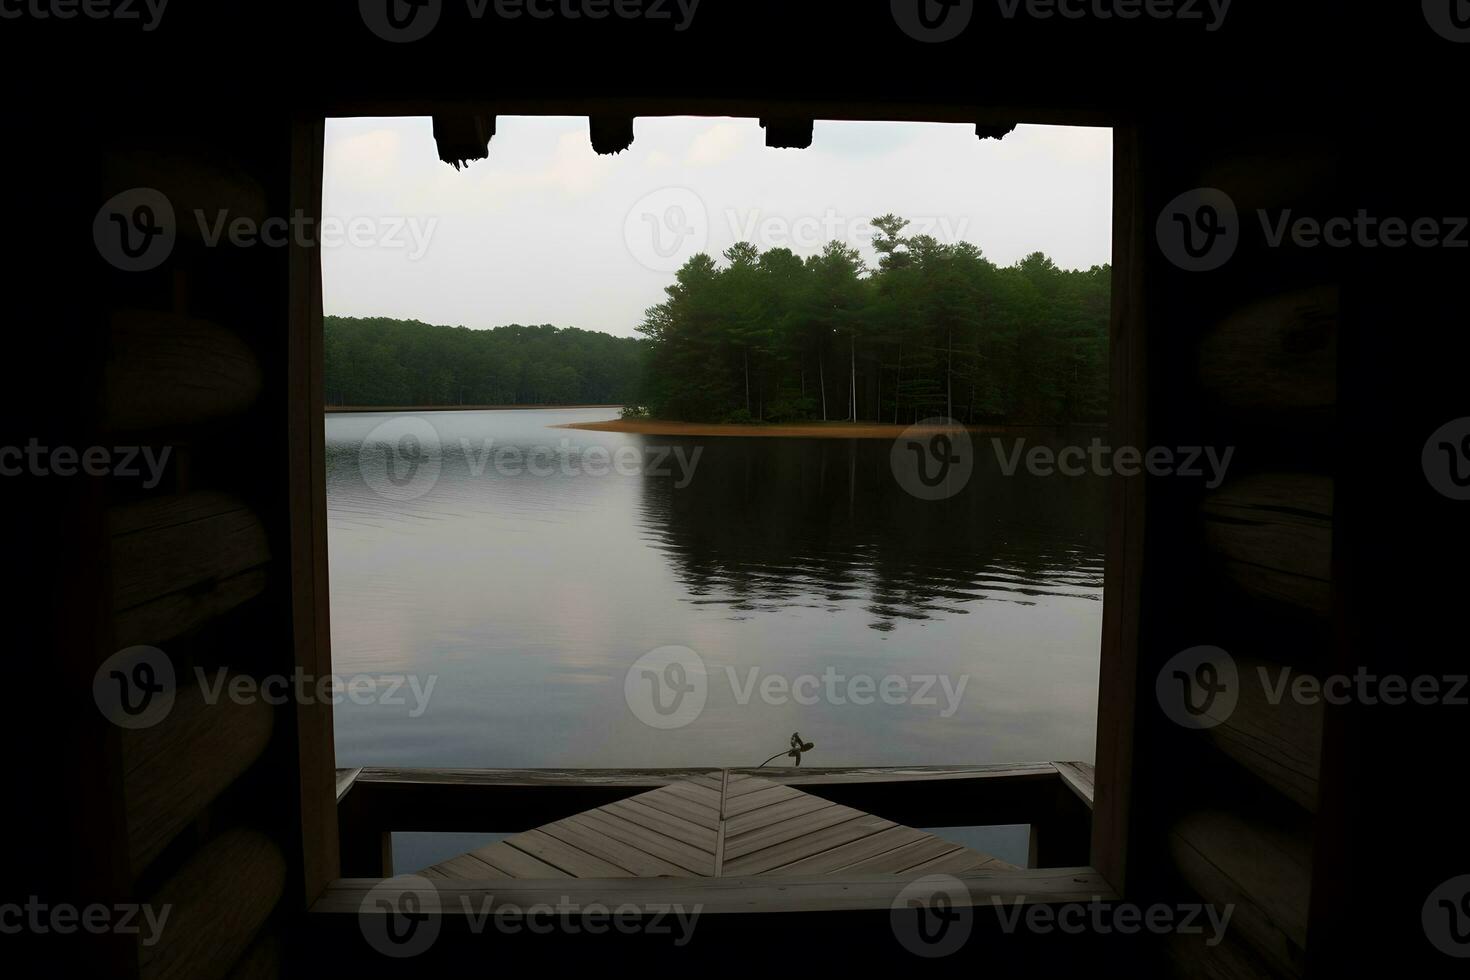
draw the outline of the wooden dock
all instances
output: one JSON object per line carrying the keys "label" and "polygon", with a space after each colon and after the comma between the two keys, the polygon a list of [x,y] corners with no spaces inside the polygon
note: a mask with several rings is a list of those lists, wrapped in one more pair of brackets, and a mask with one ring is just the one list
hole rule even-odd
{"label": "wooden dock", "polygon": [[501,879],[718,878],[726,876],[856,874],[920,874],[1018,870],[999,859],[892,821],[747,773],[711,770],[547,824],[419,871],[427,878],[467,880]]}

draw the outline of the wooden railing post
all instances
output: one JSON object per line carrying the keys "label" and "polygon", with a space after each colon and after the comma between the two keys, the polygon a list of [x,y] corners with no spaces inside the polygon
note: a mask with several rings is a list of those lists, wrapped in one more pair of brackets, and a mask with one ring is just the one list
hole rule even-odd
{"label": "wooden railing post", "polygon": [[391,830],[382,826],[376,818],[371,802],[371,794],[366,787],[352,786],[338,800],[338,829],[343,878],[386,878],[394,875]]}
{"label": "wooden railing post", "polygon": [[1093,811],[1087,801],[1065,782],[1059,779],[1055,785],[1053,802],[1032,824],[1030,838],[1030,858],[1032,867],[1048,868],[1086,866],[1090,863]]}

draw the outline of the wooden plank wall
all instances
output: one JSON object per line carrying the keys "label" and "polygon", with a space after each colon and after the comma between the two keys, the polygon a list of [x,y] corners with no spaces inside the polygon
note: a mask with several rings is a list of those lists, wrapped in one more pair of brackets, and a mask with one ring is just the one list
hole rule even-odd
{"label": "wooden plank wall", "polygon": [[[1211,947],[1202,937],[1174,936],[1165,941],[1165,961],[1176,976],[1297,977],[1307,972],[1313,845],[1322,745],[1323,710],[1285,698],[1274,704],[1262,677],[1320,675],[1332,652],[1332,570],[1339,274],[1323,251],[1268,246],[1259,213],[1334,214],[1337,165],[1331,135],[1259,116],[1236,120],[1227,115],[1208,120],[1161,118],[1140,126],[1139,170],[1147,244],[1140,269],[1147,288],[1149,446],[1233,449],[1226,477],[1217,487],[1186,477],[1150,477],[1141,604],[1128,873],[1134,892],[1236,907],[1224,941]],[[1180,269],[1161,248],[1154,222],[1177,195],[1202,187],[1224,190],[1237,208],[1238,247],[1230,260],[1212,272]],[[1161,671],[1175,654],[1206,644],[1225,650],[1234,669],[1236,705],[1221,724],[1198,730],[1172,721],[1155,687]]]}
{"label": "wooden plank wall", "polygon": [[[1103,120],[1115,110],[1139,124],[1119,162],[1137,169],[1137,277],[1118,295],[1147,327],[1143,415],[1150,445],[1235,445],[1234,479],[1207,493],[1203,486],[1150,480],[1146,497],[1124,502],[1145,521],[1138,609],[1119,622],[1118,650],[1139,652],[1109,692],[1132,703],[1133,718],[1099,744],[1099,821],[1110,795],[1124,794],[1126,820],[1106,822],[1128,894],[1233,901],[1242,909],[1227,943],[1175,950],[1183,975],[1294,976],[1325,962],[1352,965],[1357,941],[1377,917],[1396,949],[1425,948],[1417,914],[1421,900],[1454,866],[1464,869],[1463,811],[1436,806],[1441,752],[1464,741],[1453,713],[1327,713],[1243,701],[1229,722],[1207,732],[1182,731],[1154,708],[1153,681],[1168,658],[1191,645],[1230,649],[1246,678],[1258,667],[1463,671],[1463,643],[1437,640],[1430,627],[1463,602],[1464,505],[1434,495],[1420,479],[1415,439],[1462,414],[1466,334],[1461,300],[1450,317],[1430,286],[1463,281],[1463,252],[1354,255],[1347,279],[1330,252],[1264,248],[1253,208],[1350,214],[1363,200],[1333,201],[1334,171],[1345,163],[1380,214],[1408,217],[1467,213],[1454,95],[1466,50],[1435,36],[1418,4],[1370,15],[1238,4],[1227,29],[1180,31],[1172,23],[1036,21],[1004,23],[991,13],[949,50],[905,41],[896,33],[886,4],[710,0],[674,61],[666,30],[615,24],[615,42],[581,28],[460,21],[443,26],[432,44],[386,46],[363,28],[355,3],[319,4],[298,20],[246,15],[246,4],[196,5],[148,36],[107,25],[6,23],[38,59],[89,71],[57,71],[16,84],[3,160],[15,232],[5,238],[14,322],[8,353],[21,368],[0,393],[22,438],[82,446],[136,442],[175,450],[163,483],[148,490],[124,481],[32,481],[6,514],[16,552],[30,561],[12,595],[21,648],[35,651],[11,723],[25,787],[18,882],[80,901],[185,896],[205,910],[212,941],[153,952],[146,961],[131,940],[80,937],[66,948],[102,975],[216,975],[245,950],[245,962],[268,974],[278,921],[332,857],[314,849],[303,863],[304,789],[322,767],[299,752],[295,712],[219,711],[219,728],[235,734],[208,758],[219,772],[177,784],[158,775],[195,771],[188,696],[167,729],[127,738],[97,714],[89,694],[95,668],[124,642],[163,647],[185,675],[197,664],[254,676],[291,669],[303,600],[291,530],[289,311],[305,307],[282,249],[209,249],[190,231],[192,207],[284,216],[292,205],[291,114],[313,104],[425,113],[449,100],[536,99],[563,112],[599,77],[598,97],[664,99],[664,107],[689,112],[689,96],[733,112],[745,99],[821,100],[820,118],[846,111],[920,116],[935,107],[993,122]],[[183,219],[175,260],[160,274],[129,274],[106,268],[84,229],[116,188],[159,184]],[[1231,193],[1249,237],[1225,269],[1202,275],[1170,267],[1154,245],[1151,223],[1175,194],[1208,184]],[[1412,874],[1360,874],[1352,864],[1382,831],[1387,798],[1404,812],[1389,825],[1396,846],[1418,834],[1441,851]],[[1390,461],[1339,465],[1344,408],[1355,431],[1389,445]],[[249,857],[249,900],[197,885],[229,858]],[[1400,542],[1436,541],[1438,565],[1399,564]],[[768,50],[794,53],[773,72],[728,69]],[[848,71],[851,51],[880,51],[890,70]],[[1355,309],[1352,353],[1338,343],[1338,309]],[[1406,566],[1415,576],[1415,606],[1405,613],[1396,584]],[[592,59],[587,72],[545,70]],[[202,84],[203,72],[228,75],[229,84]]]}
{"label": "wooden plank wall", "polygon": [[[156,947],[139,949],[139,977],[223,976],[256,940],[284,892],[286,828],[249,803],[260,793],[279,794],[284,744],[270,745],[282,711],[266,704],[205,703],[192,669],[224,667],[257,680],[289,666],[288,651],[260,624],[279,621],[284,582],[282,508],[254,464],[282,454],[267,444],[262,390],[266,371],[279,373],[279,282],[241,288],[251,276],[279,277],[284,257],[205,243],[195,218],[197,210],[263,221],[283,204],[280,172],[263,171],[262,163],[191,141],[187,147],[137,146],[109,154],[104,197],[116,187],[154,186],[170,198],[180,227],[167,304],[146,301],[112,316],[108,396],[103,417],[131,437],[174,446],[176,473],[154,494],[112,504],[114,643],[156,645],[173,661],[181,685],[177,708],[156,728],[138,733],[132,759],[125,751],[124,806],[130,841],[130,876],[143,901],[174,903],[183,916]],[[155,784],[177,788],[183,783],[201,784],[163,799],[147,790]]]}
{"label": "wooden plank wall", "polygon": [[[44,317],[65,322],[48,354],[75,368],[75,395],[69,415],[56,411],[56,391],[37,398],[51,415],[32,432],[54,432],[54,444],[144,447],[165,462],[159,478],[58,482],[30,513],[46,527],[75,527],[75,558],[51,545],[41,609],[51,606],[66,629],[45,638],[43,666],[69,694],[60,708],[37,713],[37,732],[56,732],[33,790],[36,807],[21,863],[34,892],[53,901],[142,903],[172,910],[158,942],[144,945],[138,936],[78,936],[45,945],[45,955],[103,976],[219,978],[241,964],[247,976],[277,973],[285,925],[306,906],[302,837],[303,796],[295,705],[208,696],[206,686],[293,676],[289,446],[285,431],[289,256],[286,247],[209,245],[196,217],[258,220],[290,213],[292,160],[289,120],[238,114],[214,130],[159,112],[140,117],[121,112],[71,123],[96,141],[96,155],[61,172],[81,213],[132,187],[154,187],[172,203],[178,235],[168,262],[153,271],[127,272],[107,267],[94,252],[85,268],[96,273],[94,288],[58,294]],[[158,724],[130,731],[105,722],[90,696],[94,672],[114,652],[140,644],[163,651],[178,681],[174,706]]]}

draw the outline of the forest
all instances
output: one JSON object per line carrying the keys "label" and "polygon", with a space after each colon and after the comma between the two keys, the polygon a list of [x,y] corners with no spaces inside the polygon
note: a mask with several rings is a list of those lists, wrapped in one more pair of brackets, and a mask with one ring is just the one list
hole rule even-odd
{"label": "forest", "polygon": [[805,260],[783,247],[762,252],[745,242],[726,250],[723,267],[707,255],[696,255],[678,272],[664,302],[648,311],[639,331],[651,341],[643,398],[652,417],[713,422],[844,420],[904,423],[941,416],[965,422],[1062,423],[1104,420],[1107,409],[1107,335],[1110,301],[1110,266],[1064,271],[1039,251],[1008,267],[996,267],[971,243],[944,245],[927,235],[904,236],[908,221],[890,214],[874,221],[877,267],[869,269],[860,252],[837,241]]}
{"label": "forest", "polygon": [[512,325],[483,330],[432,325],[409,319],[324,317],[325,339],[325,397],[328,405],[391,406],[631,404],[638,403],[646,342],[573,328]]}
{"label": "forest", "polygon": [[1065,271],[1039,251],[1010,266],[996,266],[971,243],[943,244],[927,235],[906,236],[907,220],[890,214],[874,221],[876,266],[870,267],[859,250],[835,241],[805,260],[788,249],[739,243],[724,251],[723,264],[705,253],[691,257],[636,329],[642,338],[623,338],[575,328],[513,325],[481,330],[388,319],[325,318],[326,396],[328,405],[497,405],[620,404],[627,414],[681,421],[739,423],[821,421],[908,423],[938,416],[970,423],[1056,424],[1103,421],[1106,417],[1110,266]]}

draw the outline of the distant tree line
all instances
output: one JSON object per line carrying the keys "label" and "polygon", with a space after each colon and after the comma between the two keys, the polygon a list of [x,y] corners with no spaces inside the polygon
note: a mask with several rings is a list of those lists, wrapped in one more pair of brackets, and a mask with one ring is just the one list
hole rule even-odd
{"label": "distant tree line", "polygon": [[441,406],[465,405],[636,404],[639,400],[645,341],[572,328],[513,325],[481,330],[383,318],[349,318],[325,316],[325,395],[328,405],[408,405]]}
{"label": "distant tree line", "polygon": [[624,404],[663,419],[714,422],[844,420],[907,423],[939,415],[969,422],[1060,423],[1101,421],[1106,418],[1110,266],[1064,271],[1039,251],[1008,267],[997,267],[970,243],[943,245],[929,235],[904,236],[908,221],[890,214],[874,221],[877,267],[869,268],[859,252],[837,241],[805,260],[785,247],[762,251],[745,242],[725,250],[723,267],[705,253],[691,257],[637,329],[647,340],[568,328],[510,325],[483,331],[383,318],[325,317],[326,400],[333,405]]}
{"label": "distant tree line", "polygon": [[654,417],[694,421],[858,420],[903,423],[941,415],[967,422],[993,421],[1055,423],[1104,420],[1107,408],[1107,330],[1109,321],[1110,267],[1105,265],[1082,271],[1062,270],[1039,251],[1008,267],[997,267],[968,242],[947,246],[926,235],[905,237],[906,220],[890,214],[874,221],[878,268],[869,269],[858,251],[836,241],[805,261],[785,247],[764,251],[742,242],[725,251],[723,267],[708,255],[693,256],[677,274],[664,302],[648,310],[639,331],[651,340],[644,390],[645,403]]}

